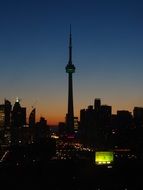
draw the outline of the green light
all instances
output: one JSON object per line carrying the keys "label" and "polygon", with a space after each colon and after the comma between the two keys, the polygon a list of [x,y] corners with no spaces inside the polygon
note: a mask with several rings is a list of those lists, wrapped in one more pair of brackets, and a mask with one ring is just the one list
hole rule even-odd
{"label": "green light", "polygon": [[75,71],[75,66],[72,64],[68,64],[66,67],[66,72],[69,73],[74,73]]}
{"label": "green light", "polygon": [[98,165],[103,164],[111,164],[112,163],[114,159],[113,152],[111,151],[99,151],[95,152],[95,160],[96,164],[100,164]]}
{"label": "green light", "polygon": [[67,69],[67,73],[73,73],[74,71],[74,69],[69,69],[71,68]]}

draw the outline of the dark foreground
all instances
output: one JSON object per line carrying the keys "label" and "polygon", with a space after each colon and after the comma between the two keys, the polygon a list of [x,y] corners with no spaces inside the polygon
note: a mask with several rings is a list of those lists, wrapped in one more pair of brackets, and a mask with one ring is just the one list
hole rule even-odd
{"label": "dark foreground", "polygon": [[5,166],[1,168],[0,172],[1,186],[3,187],[12,189],[16,187],[20,188],[28,189],[26,188],[39,189],[66,190],[70,189],[75,190],[89,189],[90,190],[125,190],[130,189],[139,190],[143,189],[143,166],[141,162],[137,160],[131,163],[121,162],[123,163],[113,164],[113,168],[109,168],[105,166],[97,166],[90,162],[86,160],[49,160],[51,161],[40,163],[30,164],[23,166],[18,165],[16,166]]}

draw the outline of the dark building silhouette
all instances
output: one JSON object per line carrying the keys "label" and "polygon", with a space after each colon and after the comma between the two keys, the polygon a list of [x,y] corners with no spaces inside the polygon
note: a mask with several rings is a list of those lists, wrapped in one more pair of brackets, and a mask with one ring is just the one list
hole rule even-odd
{"label": "dark building silhouette", "polygon": [[4,104],[1,104],[0,107],[0,128],[4,128],[5,129],[10,127],[10,123],[11,113],[11,107],[12,107],[10,102],[9,101],[5,99],[5,100]]}
{"label": "dark building silhouette", "polygon": [[33,109],[32,110],[29,116],[29,126],[30,138],[31,140],[29,141],[33,142],[35,138],[35,136],[36,130],[35,132],[36,128],[35,130],[36,124],[36,109],[35,108]]}
{"label": "dark building silhouette", "polygon": [[58,130],[60,137],[62,137],[66,135],[66,126],[65,122],[59,122],[58,126]]}
{"label": "dark building silhouette", "polygon": [[13,107],[12,113],[12,117],[10,118],[12,119],[11,124],[12,125],[11,128],[11,143],[14,144],[18,144],[21,140],[21,136],[24,136],[21,134],[22,130],[20,129],[26,125],[26,109],[25,107],[21,107],[19,100],[17,99]]}
{"label": "dark building silhouette", "polygon": [[112,107],[107,105],[101,105],[101,100],[99,99],[95,99],[94,102],[94,107],[91,105],[89,105],[87,109],[82,109],[80,112],[80,117],[79,134],[80,138],[83,143],[99,146],[105,146],[106,144],[107,138],[109,133],[111,129],[111,123]]}
{"label": "dark building silhouette", "polygon": [[93,106],[89,105],[87,109],[82,109],[80,112],[80,128],[81,138],[84,144],[85,143],[90,144],[94,144],[96,140],[96,133],[97,135],[96,131],[95,114],[95,109],[94,111]]}
{"label": "dark building silhouette", "polygon": [[4,129],[5,121],[5,105],[3,104],[1,105],[0,106],[0,130]]}
{"label": "dark building silhouette", "polygon": [[34,108],[31,112],[29,116],[29,127],[31,128],[35,127],[36,115],[36,109]]}
{"label": "dark building silhouette", "polygon": [[134,107],[133,114],[135,125],[137,127],[143,127],[143,108],[141,107]]}
{"label": "dark building silhouette", "polygon": [[74,117],[74,130],[77,134],[78,131],[79,125],[78,117]]}
{"label": "dark building silhouette", "polygon": [[23,107],[21,109],[21,121],[22,125],[20,126],[25,126],[26,124],[26,109],[27,108]]}
{"label": "dark building silhouette", "polygon": [[101,100],[99,99],[95,99],[94,102],[94,109],[97,111],[99,111],[101,106]]}
{"label": "dark building silhouette", "polygon": [[0,139],[1,143],[7,143],[7,145],[10,139],[10,132],[11,116],[11,107],[12,107],[10,102],[9,101],[5,99],[5,100],[4,104],[1,104],[0,107]]}
{"label": "dark building silhouette", "polygon": [[38,142],[45,141],[46,142],[48,138],[49,140],[50,134],[50,129],[48,123],[47,125],[47,120],[43,117],[41,117],[39,122],[37,122],[34,130],[35,132],[34,131],[35,135],[34,133],[34,139],[32,139],[36,142]]}
{"label": "dark building silhouette", "polygon": [[128,148],[130,143],[131,137],[130,139],[131,135],[131,134],[133,127],[134,123],[133,125],[133,117],[131,113],[127,110],[119,110],[118,109],[117,114],[112,115],[111,125],[112,131],[112,132],[110,136],[110,144],[112,144],[112,146],[120,147],[124,147]]}
{"label": "dark building silhouette", "polygon": [[74,115],[73,100],[73,86],[72,75],[75,71],[75,67],[72,63],[72,39],[71,30],[70,28],[70,32],[69,47],[69,59],[68,63],[66,67],[66,71],[68,74],[68,113],[66,115],[66,129],[67,133],[73,133],[74,131]]}
{"label": "dark building silhouette", "polygon": [[117,125],[119,130],[123,130],[131,128],[133,122],[133,118],[131,112],[130,112],[127,110],[118,110],[117,113]]}
{"label": "dark building silhouette", "polygon": [[11,111],[12,107],[11,102],[5,99],[5,128],[10,128],[11,122]]}
{"label": "dark building silhouette", "polygon": [[1,105],[0,106],[0,144],[4,142],[4,134],[5,128],[4,130],[5,122],[5,105],[3,104]]}
{"label": "dark building silhouette", "polygon": [[110,125],[112,111],[112,107],[107,105],[102,105],[100,109],[101,118],[102,122],[104,119],[104,124],[106,125]]}
{"label": "dark building silhouette", "polygon": [[135,107],[133,111],[133,115],[130,111],[126,110],[117,110],[117,114],[112,114],[112,107],[107,105],[101,105],[101,103],[100,99],[95,99],[94,104],[94,108],[91,104],[87,109],[84,109],[80,110],[80,118],[79,133],[80,139],[82,143],[89,144],[98,147],[108,147],[112,148],[117,147],[133,148],[139,150],[139,149],[143,143],[142,139],[143,129],[143,108],[141,107]]}

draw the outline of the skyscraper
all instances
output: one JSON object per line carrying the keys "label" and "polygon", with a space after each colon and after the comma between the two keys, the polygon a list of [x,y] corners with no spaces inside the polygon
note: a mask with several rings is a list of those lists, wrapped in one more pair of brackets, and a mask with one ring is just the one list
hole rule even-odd
{"label": "skyscraper", "polygon": [[14,145],[18,144],[21,139],[21,133],[22,129],[26,124],[26,109],[25,107],[21,107],[20,102],[21,101],[17,98],[15,103],[13,107],[11,119],[12,120],[11,123],[12,121],[11,132],[11,144]]}
{"label": "skyscraper", "polygon": [[66,68],[66,73],[68,73],[68,113],[66,115],[66,132],[69,133],[73,133],[74,131],[74,115],[73,100],[73,86],[72,75],[75,71],[75,67],[73,63],[72,65],[72,41],[71,28],[70,26],[70,30],[69,45],[69,58],[68,65],[67,63],[65,70]]}
{"label": "skyscraper", "polygon": [[0,107],[0,129],[3,129],[10,128],[10,123],[11,111],[11,107],[12,107],[10,102],[9,101],[5,99],[5,100],[4,104],[1,104]]}
{"label": "skyscraper", "polygon": [[36,109],[34,107],[30,114],[29,119],[29,126],[30,128],[34,128],[35,126],[36,120],[35,116],[36,118]]}
{"label": "skyscraper", "polygon": [[12,107],[11,102],[5,99],[5,128],[10,128],[11,122],[11,111]]}
{"label": "skyscraper", "polygon": [[4,105],[0,105],[0,130],[4,129],[5,121],[5,105],[3,104]]}

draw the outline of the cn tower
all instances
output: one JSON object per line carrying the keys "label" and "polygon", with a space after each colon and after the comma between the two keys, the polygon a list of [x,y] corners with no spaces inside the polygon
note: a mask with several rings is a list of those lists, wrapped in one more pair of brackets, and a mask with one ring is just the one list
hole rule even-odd
{"label": "cn tower", "polygon": [[73,100],[73,86],[72,75],[75,71],[75,67],[73,63],[72,65],[72,38],[71,31],[71,27],[70,25],[70,29],[69,44],[69,58],[68,65],[67,63],[65,70],[66,68],[66,73],[68,73],[68,113],[66,115],[66,132],[70,134],[73,133],[74,133],[74,115]]}

